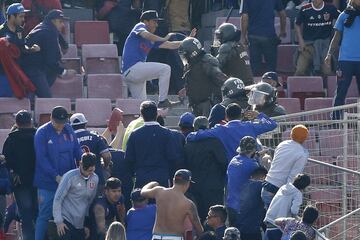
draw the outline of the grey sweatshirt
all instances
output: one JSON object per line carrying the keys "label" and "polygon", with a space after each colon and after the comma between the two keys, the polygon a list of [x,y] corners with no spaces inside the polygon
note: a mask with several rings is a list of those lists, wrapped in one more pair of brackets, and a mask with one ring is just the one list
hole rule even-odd
{"label": "grey sweatshirt", "polygon": [[86,180],[81,174],[79,169],[74,169],[65,173],[58,187],[54,198],[53,205],[53,212],[54,220],[56,224],[62,223],[64,219],[73,225],[77,229],[81,229],[83,228],[85,216],[87,216],[90,205],[94,199],[96,195],[99,178],[95,173]]}

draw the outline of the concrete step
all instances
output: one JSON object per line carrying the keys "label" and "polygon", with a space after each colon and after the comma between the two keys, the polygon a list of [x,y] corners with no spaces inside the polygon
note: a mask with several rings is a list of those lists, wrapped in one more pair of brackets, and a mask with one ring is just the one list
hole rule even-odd
{"label": "concrete step", "polygon": [[178,126],[179,118],[179,116],[168,116],[170,115],[166,116],[165,121],[165,126],[169,127],[170,126],[175,127],[173,126]]}
{"label": "concrete step", "polygon": [[[153,101],[158,102],[159,97],[157,96],[159,95],[147,95],[147,97],[148,99]],[[173,102],[179,101],[179,97],[176,95],[168,95],[168,99],[171,101],[175,101]],[[187,108],[188,102],[188,98],[186,97],[184,101],[184,104],[180,105],[180,107]]]}

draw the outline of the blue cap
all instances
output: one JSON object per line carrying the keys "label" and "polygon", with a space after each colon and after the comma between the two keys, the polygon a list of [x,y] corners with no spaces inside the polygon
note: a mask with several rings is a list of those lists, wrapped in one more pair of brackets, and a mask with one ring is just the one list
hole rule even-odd
{"label": "blue cap", "polygon": [[54,9],[50,11],[45,17],[45,18],[49,20],[58,19],[66,19],[63,12],[62,11],[57,9]]}
{"label": "blue cap", "polygon": [[14,3],[10,5],[7,9],[6,13],[7,15],[11,15],[21,13],[29,12],[31,10],[26,10],[22,4],[20,3]]}
{"label": "blue cap", "polygon": [[189,112],[186,112],[180,116],[179,124],[177,124],[181,127],[191,128],[193,127],[193,123],[195,118],[194,114],[193,114]]}

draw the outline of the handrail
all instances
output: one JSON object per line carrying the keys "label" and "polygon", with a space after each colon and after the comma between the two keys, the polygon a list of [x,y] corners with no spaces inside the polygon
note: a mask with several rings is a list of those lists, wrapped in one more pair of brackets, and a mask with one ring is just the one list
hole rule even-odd
{"label": "handrail", "polygon": [[314,163],[325,166],[332,168],[334,168],[338,170],[353,174],[360,176],[360,172],[353,170],[342,167],[328,163],[323,162],[310,158],[308,158],[308,161]]}
{"label": "handrail", "polygon": [[349,108],[356,107],[360,104],[360,101],[359,103],[355,103],[333,107],[320,109],[312,110],[304,112],[301,112],[284,115],[273,117],[272,119],[276,121],[283,120],[286,118],[296,117],[300,116],[304,116],[308,114],[310,114],[317,113],[317,114],[331,111],[342,110]]}
{"label": "handrail", "polygon": [[351,212],[339,218],[328,224],[324,226],[317,230],[321,232],[325,230],[325,229],[330,227],[347,218],[348,217],[353,215],[357,213],[358,212],[360,212],[360,208],[359,208],[355,210],[354,210]]}

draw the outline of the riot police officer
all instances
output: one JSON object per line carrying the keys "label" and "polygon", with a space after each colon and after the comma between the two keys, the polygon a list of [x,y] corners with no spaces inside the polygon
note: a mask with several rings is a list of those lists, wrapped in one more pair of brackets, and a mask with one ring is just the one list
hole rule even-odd
{"label": "riot police officer", "polygon": [[221,69],[227,76],[242,79],[242,80],[246,86],[250,85],[254,83],[253,76],[250,64],[250,59],[248,54],[244,46],[239,42],[240,38],[240,31],[236,27],[236,26],[230,23],[222,23],[219,27],[215,32],[215,37],[220,44],[221,44],[218,51],[217,58],[220,64]]}
{"label": "riot police officer", "polygon": [[225,81],[221,89],[223,101],[219,104],[216,104],[211,110],[209,118],[209,124],[211,128],[216,124],[221,123],[221,121],[225,120],[225,109],[229,104],[233,103],[237,103],[242,109],[244,111],[250,108],[248,104],[248,99],[246,93],[245,86],[242,80],[237,78],[232,77]]}
{"label": "riot police officer", "polygon": [[195,116],[208,116],[211,108],[214,104],[221,101],[221,87],[227,78],[227,76],[220,70],[218,60],[209,54],[205,53],[200,42],[195,38],[189,37],[183,40],[179,48],[179,54],[185,65],[185,71],[184,76],[186,93],[189,99],[189,104]]}
{"label": "riot police officer", "polygon": [[257,111],[265,113],[268,116],[273,117],[287,114],[283,106],[279,105],[277,102],[277,90],[269,84],[265,82],[260,82],[260,83],[253,85],[250,91],[248,103],[249,105],[254,106]]}

